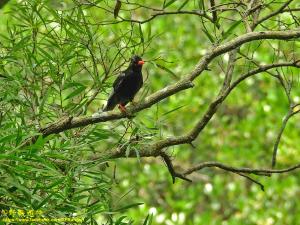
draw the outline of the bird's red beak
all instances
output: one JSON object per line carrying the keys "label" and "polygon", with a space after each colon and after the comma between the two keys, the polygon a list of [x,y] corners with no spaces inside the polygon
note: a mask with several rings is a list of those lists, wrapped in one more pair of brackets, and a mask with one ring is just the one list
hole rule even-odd
{"label": "bird's red beak", "polygon": [[141,61],[138,61],[138,65],[143,65],[145,62],[143,60],[139,60]]}

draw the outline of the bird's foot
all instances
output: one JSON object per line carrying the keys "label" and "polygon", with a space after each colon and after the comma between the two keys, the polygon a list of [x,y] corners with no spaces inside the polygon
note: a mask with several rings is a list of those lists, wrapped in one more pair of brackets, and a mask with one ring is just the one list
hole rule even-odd
{"label": "bird's foot", "polygon": [[119,103],[118,107],[120,111],[124,114],[125,114],[125,116],[129,119],[131,119],[135,117],[136,116],[129,111],[127,111],[125,106],[120,104]]}
{"label": "bird's foot", "polygon": [[119,110],[123,113],[124,113],[128,112],[126,111],[126,107],[124,105],[120,104],[118,106]]}

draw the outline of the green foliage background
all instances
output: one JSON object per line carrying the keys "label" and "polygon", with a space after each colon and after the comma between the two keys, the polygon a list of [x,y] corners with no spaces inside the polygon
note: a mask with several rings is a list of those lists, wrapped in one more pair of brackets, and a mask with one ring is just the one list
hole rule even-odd
{"label": "green foliage background", "polygon": [[[217,94],[223,81],[227,58],[223,55],[212,62],[209,67],[195,82],[195,88],[177,94],[139,113],[132,120],[124,119],[75,129],[45,138],[39,137],[36,143],[30,146],[21,145],[26,139],[37,134],[38,129],[67,115],[91,115],[101,109],[110,91],[111,84],[120,70],[125,69],[132,54],[140,54],[148,61],[143,69],[145,84],[136,101],[174,82],[191,71],[202,55],[206,53],[212,41],[223,43],[246,32],[238,14],[225,12],[219,22],[222,26],[219,30],[196,15],[177,15],[161,16],[143,24],[126,22],[109,24],[105,22],[116,21],[111,13],[103,10],[109,6],[114,7],[115,1],[94,1],[95,5],[84,4],[74,1],[12,1],[0,11],[0,74],[6,76],[0,78],[1,119],[0,144],[0,209],[42,209],[45,215],[52,218],[67,216],[77,213],[85,218],[85,224],[100,224],[106,221],[112,224],[149,224],[153,214],[152,224],[297,224],[300,219],[299,196],[299,172],[255,178],[265,185],[265,193],[256,185],[241,177],[215,169],[206,169],[191,176],[193,184],[178,180],[173,185],[165,164],[158,158],[139,158],[138,154],[139,148],[164,137],[183,134],[190,130]],[[196,148],[185,145],[168,149],[179,170],[204,161],[219,161],[230,165],[257,168],[265,168],[271,165],[272,148],[283,118],[289,107],[284,91],[276,80],[269,75],[262,73],[245,81],[234,90],[208,125],[194,143]],[[243,45],[242,52],[265,64],[300,57],[300,41],[258,41]],[[299,116],[295,115],[288,124],[279,147],[278,166],[284,168],[299,162],[297,151],[300,145]],[[137,158],[110,160],[96,156],[119,145],[129,144],[129,139],[137,135],[142,138],[138,143],[129,145],[128,151],[136,151]],[[190,10],[202,8],[201,1],[165,1],[166,10],[174,11],[180,8]],[[289,79],[293,79],[292,99],[300,101],[299,81],[299,69],[279,69]],[[234,79],[255,66],[242,58],[237,60]],[[139,9],[134,11],[134,16],[142,20],[151,17],[149,10]],[[285,29],[295,27],[286,25],[292,19],[287,13],[279,17]],[[120,16],[130,19],[130,11],[123,10],[129,7],[123,4]],[[160,8],[163,1],[151,0],[151,7]],[[270,27],[280,26],[277,20],[265,23]],[[140,4],[150,4],[148,1],[139,1]],[[95,101],[88,101],[96,93]]]}

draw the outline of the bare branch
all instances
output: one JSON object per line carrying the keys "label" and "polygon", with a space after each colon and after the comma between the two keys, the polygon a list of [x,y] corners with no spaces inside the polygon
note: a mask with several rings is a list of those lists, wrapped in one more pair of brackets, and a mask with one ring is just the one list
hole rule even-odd
{"label": "bare branch", "polygon": [[282,10],[282,12],[296,12],[300,11],[300,8],[290,8]]}
{"label": "bare branch", "polygon": [[300,168],[300,164],[295,165],[291,167],[284,169],[280,169],[276,170],[272,169],[255,169],[243,167],[235,167],[218,162],[204,162],[197,165],[188,169],[184,172],[180,173],[175,171],[172,163],[170,158],[169,157],[166,153],[161,153],[161,155],[166,163],[167,166],[172,177],[172,178],[174,184],[176,176],[177,177],[190,182],[192,181],[186,177],[186,176],[203,169],[205,168],[212,167],[218,168],[228,172],[234,173],[238,175],[246,178],[252,182],[260,186],[261,190],[264,191],[264,185],[259,182],[248,175],[245,174],[253,174],[259,176],[271,176],[271,174],[280,173],[285,173],[290,172],[296,170]]}
{"label": "bare branch", "polygon": [[216,26],[217,27],[219,28],[220,26],[218,23],[217,11],[215,7],[215,0],[210,0],[210,4],[212,11],[212,21]]}
{"label": "bare branch", "polygon": [[271,13],[260,19],[258,19],[258,21],[252,25],[252,29],[254,30],[256,26],[267,20],[272,17],[277,15],[285,11],[283,10],[294,0],[289,0],[287,1],[277,10]]}
{"label": "bare branch", "polygon": [[260,186],[261,190],[264,191],[265,191],[264,185],[257,181],[251,177],[242,173],[235,173],[237,174],[243,177],[244,177],[254,183]]}
{"label": "bare branch", "polygon": [[188,175],[192,173],[203,169],[209,167],[214,167],[219,168],[226,171],[237,173],[253,174],[261,176],[270,176],[271,174],[280,173],[284,173],[292,171],[300,168],[300,163],[291,167],[284,169],[255,169],[243,167],[235,167],[223,164],[219,162],[215,162],[214,161],[210,162],[204,162],[189,169],[182,173],[184,175]]}
{"label": "bare branch", "polygon": [[285,116],[282,122],[282,124],[279,131],[278,135],[277,135],[273,149],[272,160],[272,168],[274,168],[276,164],[276,160],[278,148],[282,135],[289,120],[292,117],[298,113],[299,113],[299,110],[296,110],[297,105],[295,106],[290,106],[290,108],[288,112]]}
{"label": "bare branch", "polygon": [[225,77],[221,91],[222,92],[226,91],[230,86],[232,79],[232,77],[234,70],[236,58],[236,56],[238,49],[235,49],[229,53],[229,59],[227,68],[226,72]]}
{"label": "bare branch", "polygon": [[165,152],[161,152],[161,154],[160,154],[166,164],[167,167],[170,173],[172,178],[172,182],[175,183],[175,179],[176,177],[184,180],[190,182],[191,182],[193,181],[187,178],[183,175],[182,174],[175,171],[174,167],[170,158]]}
{"label": "bare branch", "polygon": [[246,43],[256,40],[271,39],[286,40],[291,39],[290,35],[294,36],[291,38],[296,38],[300,36],[300,29],[294,29],[296,30],[282,31],[270,31],[252,32],[242,35],[232,40],[227,42],[222,45],[216,46],[209,50],[207,54],[203,56],[196,66],[196,67],[191,73],[188,77],[189,79],[193,80],[203,72],[209,63],[216,57],[220,55],[230,51]]}
{"label": "bare branch", "polygon": [[298,60],[297,60],[293,62],[283,63],[278,63],[267,65],[256,65],[260,67],[259,68],[252,70],[245,74],[241,76],[235,81],[234,81],[230,87],[230,91],[236,87],[240,82],[251,76],[255,75],[259,73],[264,72],[273,68],[284,67],[293,67],[300,68],[300,63],[299,65]]}
{"label": "bare branch", "polygon": [[[208,20],[212,22],[213,22],[213,18],[201,11],[191,11],[182,10],[178,11],[160,11],[151,15],[152,16],[144,20],[127,19],[120,16],[116,16],[121,20],[115,21],[104,21],[97,25],[107,25],[116,24],[124,22],[128,22],[133,23],[143,24],[147,23],[151,21],[157,17],[163,16],[174,15],[193,15],[206,18]],[[97,24],[93,24],[95,25]]]}

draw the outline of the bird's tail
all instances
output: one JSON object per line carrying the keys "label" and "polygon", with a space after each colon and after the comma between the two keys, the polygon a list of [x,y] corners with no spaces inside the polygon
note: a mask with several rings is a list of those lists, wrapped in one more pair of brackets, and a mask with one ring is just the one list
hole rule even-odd
{"label": "bird's tail", "polygon": [[110,97],[109,97],[106,105],[103,110],[104,111],[109,111],[113,110],[118,103],[116,96],[115,96],[113,92]]}

